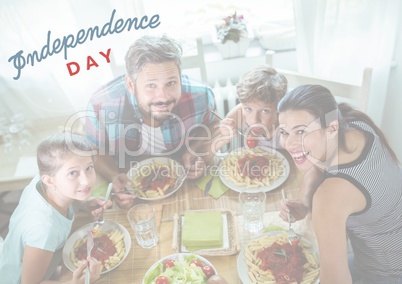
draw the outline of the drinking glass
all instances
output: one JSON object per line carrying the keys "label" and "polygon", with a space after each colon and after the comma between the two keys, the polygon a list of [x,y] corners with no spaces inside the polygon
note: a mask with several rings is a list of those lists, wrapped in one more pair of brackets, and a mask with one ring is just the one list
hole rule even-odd
{"label": "drinking glass", "polygon": [[263,219],[265,208],[266,195],[263,191],[253,192],[244,192],[239,193],[239,200],[244,221],[244,229],[251,233],[257,233],[261,231],[264,227]]}
{"label": "drinking glass", "polygon": [[155,216],[155,211],[150,205],[146,204],[140,204],[133,207],[128,211],[127,216],[131,226],[133,230],[138,244],[143,248],[151,248],[155,246],[159,240],[157,230]]}

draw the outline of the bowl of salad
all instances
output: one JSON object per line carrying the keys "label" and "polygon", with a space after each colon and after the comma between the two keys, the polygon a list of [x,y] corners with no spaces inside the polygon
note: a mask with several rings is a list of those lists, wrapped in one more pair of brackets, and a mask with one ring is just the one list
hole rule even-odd
{"label": "bowl of salad", "polygon": [[217,272],[213,265],[205,258],[196,254],[190,253],[178,253],[176,254],[169,255],[154,263],[148,270],[143,279],[143,284],[169,284],[176,283],[181,284],[206,283],[210,277],[217,274]]}

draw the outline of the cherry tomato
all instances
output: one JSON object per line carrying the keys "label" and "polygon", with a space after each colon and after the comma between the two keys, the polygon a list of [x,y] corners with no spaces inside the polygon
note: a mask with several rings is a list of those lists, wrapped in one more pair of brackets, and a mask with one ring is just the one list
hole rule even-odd
{"label": "cherry tomato", "polygon": [[204,272],[207,277],[208,278],[215,274],[215,273],[211,266],[206,265],[202,267],[203,272]]}
{"label": "cherry tomato", "polygon": [[167,268],[175,266],[175,264],[174,260],[168,259],[170,260],[167,260],[164,264],[164,269],[168,269]]}
{"label": "cherry tomato", "polygon": [[160,276],[156,279],[155,284],[169,284],[168,278],[164,276]]}
{"label": "cherry tomato", "polygon": [[293,240],[292,242],[291,240],[291,245],[294,246],[298,246],[299,244],[299,240]]}
{"label": "cherry tomato", "polygon": [[190,265],[193,264],[200,267],[203,267],[202,263],[200,261],[196,260],[192,260],[190,263]]}
{"label": "cherry tomato", "polygon": [[258,145],[258,141],[254,139],[252,138],[254,137],[247,137],[246,140],[246,145],[250,148],[254,148]]}

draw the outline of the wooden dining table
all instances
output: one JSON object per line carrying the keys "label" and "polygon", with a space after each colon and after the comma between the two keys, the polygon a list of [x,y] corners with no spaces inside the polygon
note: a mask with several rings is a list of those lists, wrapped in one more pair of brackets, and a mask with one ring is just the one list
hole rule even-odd
{"label": "wooden dining table", "polygon": [[[227,255],[209,255],[204,257],[211,262],[219,274],[225,278],[227,282],[233,284],[241,282],[237,272],[237,259],[239,252],[249,239],[254,237],[243,230],[241,213],[238,199],[239,193],[230,189],[218,198],[206,196],[202,190],[196,186],[194,182],[187,180],[175,194],[164,199],[156,201],[146,201],[155,208],[159,237],[159,241],[157,245],[149,249],[141,248],[137,243],[132,229],[127,218],[127,210],[116,208],[107,210],[104,215],[106,220],[117,222],[125,227],[130,234],[132,242],[131,248],[125,260],[117,267],[108,273],[102,274],[96,283],[117,283],[121,284],[130,283],[142,283],[143,278],[149,268],[160,259],[171,254],[177,253],[175,241],[175,214],[182,214],[188,210],[229,210],[236,218],[237,248],[233,254]],[[298,198],[299,194],[300,177],[295,170],[291,170],[288,178],[281,186],[266,193],[266,208],[264,218],[264,224],[267,229],[272,223],[287,229],[287,224],[277,216],[282,196],[281,189],[285,189],[289,199]],[[87,214],[78,213],[73,224],[72,232],[93,221]],[[311,227],[307,219],[294,225],[296,232],[302,234],[307,235],[311,233]],[[72,272],[63,265],[61,272],[61,280],[72,280]],[[135,203],[145,202],[136,199]]]}

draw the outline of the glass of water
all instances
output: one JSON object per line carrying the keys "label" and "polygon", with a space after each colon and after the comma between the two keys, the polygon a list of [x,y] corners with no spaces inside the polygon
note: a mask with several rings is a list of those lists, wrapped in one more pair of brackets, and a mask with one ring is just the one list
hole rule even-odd
{"label": "glass of water", "polygon": [[257,233],[261,231],[264,227],[263,218],[265,211],[265,207],[266,195],[263,191],[253,192],[244,192],[239,193],[239,201],[244,221],[244,229],[251,233]]}
{"label": "glass of water", "polygon": [[133,207],[128,211],[127,216],[131,226],[133,230],[138,244],[143,248],[151,248],[155,246],[158,242],[158,235],[155,217],[155,211],[150,205],[146,204],[140,204]]}

